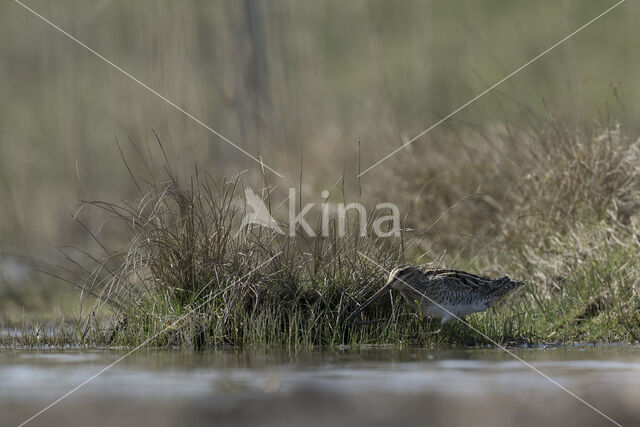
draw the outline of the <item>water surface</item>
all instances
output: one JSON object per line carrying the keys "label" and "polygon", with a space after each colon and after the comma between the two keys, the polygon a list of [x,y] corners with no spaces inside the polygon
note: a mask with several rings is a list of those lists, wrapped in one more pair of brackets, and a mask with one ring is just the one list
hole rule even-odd
{"label": "water surface", "polygon": [[[387,425],[391,422],[401,425],[541,425],[614,425],[601,415],[501,349],[399,349],[377,348],[344,348],[300,351],[223,349],[201,352],[173,351],[139,351],[129,356],[34,420],[28,425],[293,425]],[[640,346],[585,346],[512,350],[515,354],[623,425],[640,424]],[[16,425],[124,355],[125,350],[33,351],[4,349],[0,351],[0,425]]]}

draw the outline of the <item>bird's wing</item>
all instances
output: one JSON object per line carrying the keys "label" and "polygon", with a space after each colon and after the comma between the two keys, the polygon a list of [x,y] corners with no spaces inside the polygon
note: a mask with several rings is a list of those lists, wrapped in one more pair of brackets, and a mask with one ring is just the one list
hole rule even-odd
{"label": "bird's wing", "polygon": [[436,279],[443,280],[449,288],[458,288],[461,290],[468,290],[470,289],[480,291],[489,290],[494,281],[490,279],[462,271],[456,270],[435,270],[427,272],[427,276]]}

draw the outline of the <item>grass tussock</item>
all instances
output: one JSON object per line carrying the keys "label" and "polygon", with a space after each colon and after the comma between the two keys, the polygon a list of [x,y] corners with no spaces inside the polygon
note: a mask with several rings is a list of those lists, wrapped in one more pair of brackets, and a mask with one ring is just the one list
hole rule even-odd
{"label": "grass tussock", "polygon": [[[363,237],[358,234],[357,217],[348,219],[347,236],[338,237],[336,221],[331,221],[324,236],[319,221],[313,238],[297,233],[292,237],[260,226],[239,227],[245,211],[241,178],[220,181],[196,172],[190,179],[180,181],[167,165],[166,181],[134,179],[141,192],[135,203],[87,202],[91,206],[105,211],[125,229],[130,243],[121,251],[111,251],[101,245],[107,256],[100,258],[84,253],[85,261],[68,258],[86,273],[83,280],[73,282],[97,302],[76,326],[79,342],[96,344],[204,347],[223,344],[333,345],[342,344],[451,344],[472,345],[489,342],[482,334],[500,343],[590,341],[635,341],[640,337],[640,265],[638,260],[640,165],[639,144],[626,138],[617,125],[587,137],[564,129],[554,121],[541,133],[522,136],[500,171],[509,179],[502,189],[500,203],[493,203],[492,213],[476,231],[483,250],[471,250],[465,245],[449,249],[455,256],[427,253],[424,233],[403,223],[402,237],[386,238]],[[458,322],[446,326],[440,334],[432,333],[439,325],[410,310],[397,294],[381,299],[365,312],[365,318],[383,320],[364,327],[345,323],[349,314],[382,285],[387,274],[363,255],[387,270],[404,263],[454,267],[507,272],[512,277],[526,281],[529,285],[487,312],[467,317],[472,328]],[[269,191],[264,190],[265,208],[270,209]],[[488,173],[488,184],[497,185]],[[418,199],[413,210],[422,210]]]}
{"label": "grass tussock", "polygon": [[[328,345],[374,338],[346,326],[345,319],[365,297],[381,285],[385,272],[365,259],[363,255],[373,258],[386,269],[392,269],[403,257],[402,238],[373,240],[356,236],[358,229],[348,238],[338,238],[335,221],[329,224],[328,237],[309,238],[298,232],[293,238],[261,227],[238,227],[246,209],[242,202],[241,179],[217,182],[207,176],[196,175],[183,187],[169,170],[167,182],[149,183],[136,205],[89,202],[93,206],[105,210],[128,230],[132,239],[125,251],[111,253],[104,259],[92,258],[95,268],[80,287],[98,301],[89,314],[82,335],[90,341],[135,345],[149,338],[152,346],[183,345],[199,347],[210,344],[245,344]],[[96,315],[106,309],[113,314],[107,327],[102,326]],[[387,312],[390,304],[383,304],[382,312]],[[320,223],[315,234],[322,235]],[[287,230],[288,224],[281,223],[281,228]]]}

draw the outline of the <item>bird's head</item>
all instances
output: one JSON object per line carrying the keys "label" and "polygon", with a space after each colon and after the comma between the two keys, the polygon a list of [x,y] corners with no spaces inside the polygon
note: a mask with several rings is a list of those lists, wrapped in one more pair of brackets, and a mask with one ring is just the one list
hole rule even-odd
{"label": "bird's head", "polygon": [[405,282],[418,270],[414,267],[408,266],[394,268],[390,273],[388,279],[385,285],[359,307],[348,317],[347,321],[351,321],[366,307],[374,301],[391,290],[392,289],[398,289],[406,286]]}
{"label": "bird's head", "polygon": [[409,284],[408,282],[413,275],[420,271],[415,267],[411,266],[402,266],[393,269],[390,273],[387,281],[385,287],[388,286],[393,289],[397,289],[405,287]]}

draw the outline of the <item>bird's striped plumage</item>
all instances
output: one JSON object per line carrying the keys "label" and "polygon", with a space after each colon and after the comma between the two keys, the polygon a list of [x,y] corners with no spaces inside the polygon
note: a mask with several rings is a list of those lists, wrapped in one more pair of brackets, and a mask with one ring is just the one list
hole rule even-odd
{"label": "bird's striped plumage", "polygon": [[348,319],[353,319],[362,309],[379,297],[392,289],[398,290],[407,302],[414,307],[418,305],[422,313],[434,317],[440,318],[443,324],[453,319],[460,318],[472,313],[486,310],[504,295],[524,284],[523,282],[514,281],[505,276],[498,279],[490,279],[462,271],[442,269],[423,271],[411,266],[397,267],[391,272],[387,284],[356,310]]}

